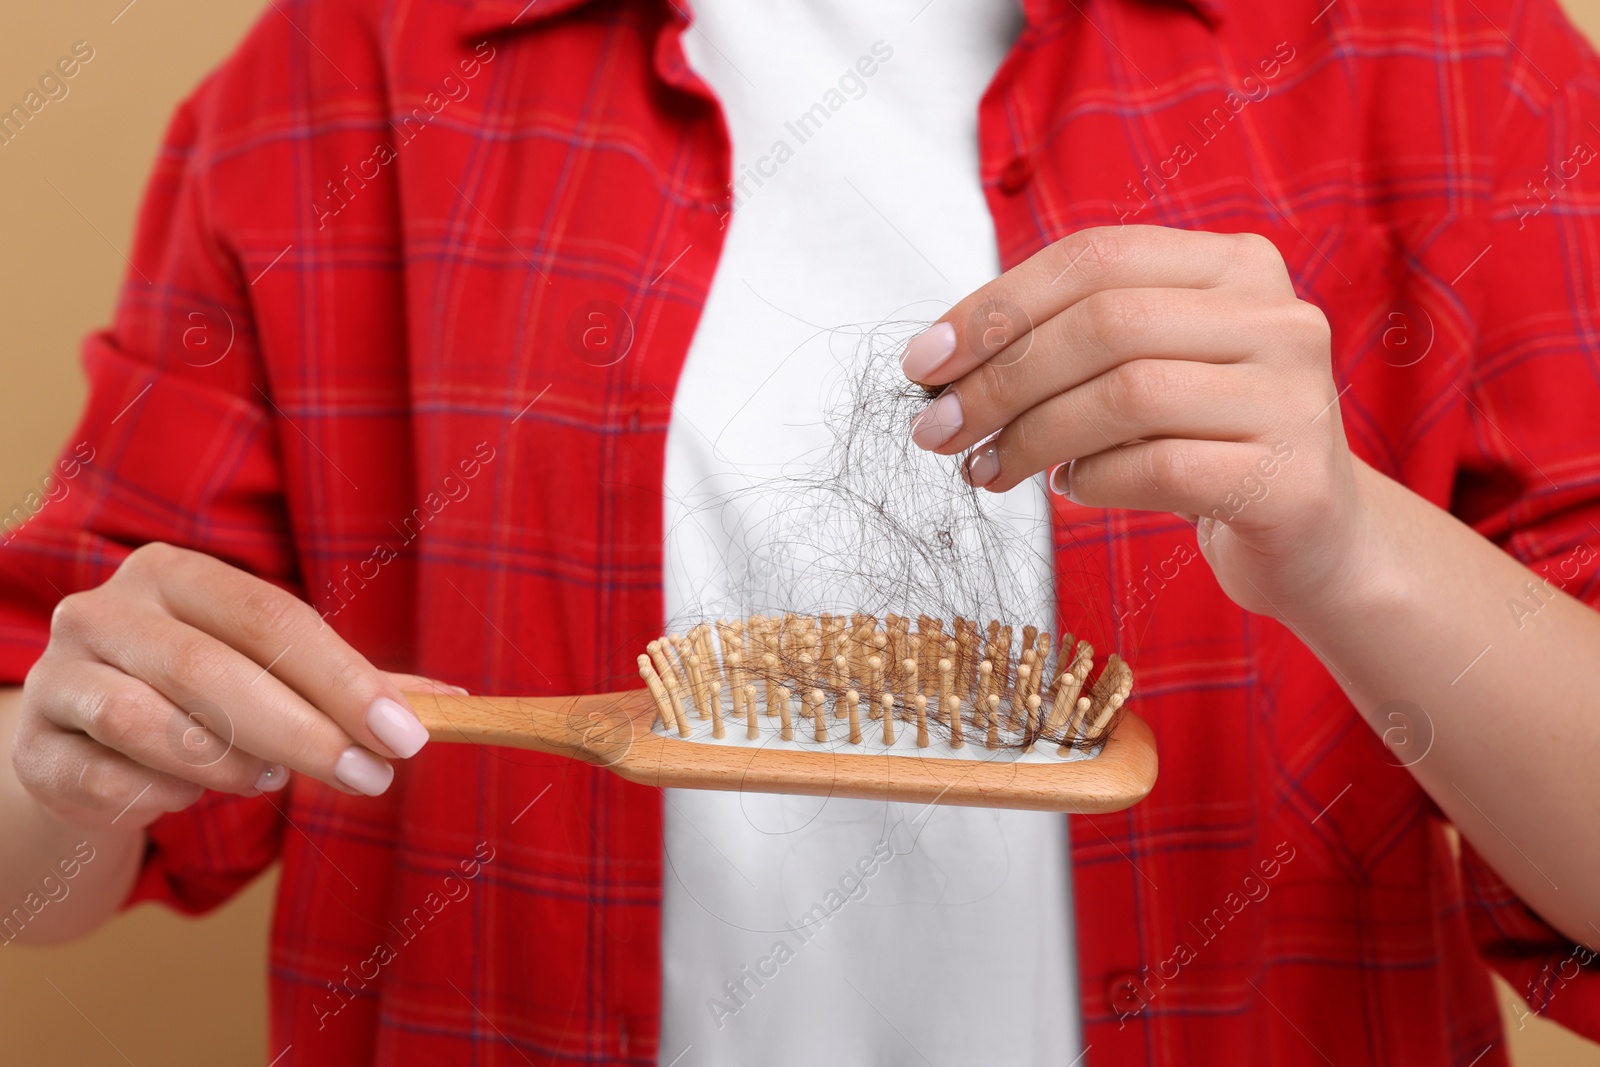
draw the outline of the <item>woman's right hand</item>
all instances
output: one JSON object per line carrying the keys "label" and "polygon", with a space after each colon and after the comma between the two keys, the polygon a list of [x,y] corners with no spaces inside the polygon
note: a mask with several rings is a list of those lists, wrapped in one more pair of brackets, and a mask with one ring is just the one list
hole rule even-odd
{"label": "woman's right hand", "polygon": [[78,826],[136,828],[197,801],[205,789],[245,795],[276,791],[297,771],[350,794],[381,795],[393,779],[392,759],[412,756],[429,740],[401,688],[463,691],[428,679],[380,671],[325,624],[312,607],[270,583],[201,553],[154,542],[132,552],[106,584],[63,598],[54,613],[48,647],[26,678],[12,757],[19,780],[54,816]]}

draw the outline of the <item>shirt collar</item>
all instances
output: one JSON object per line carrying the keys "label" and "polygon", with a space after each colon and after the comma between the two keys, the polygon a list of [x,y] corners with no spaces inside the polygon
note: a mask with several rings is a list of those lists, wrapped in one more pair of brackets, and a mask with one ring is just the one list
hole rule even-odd
{"label": "shirt collar", "polygon": [[[471,0],[461,23],[462,36],[470,40],[534,25],[581,6],[591,0]],[[1153,5],[1187,7],[1214,29],[1224,20],[1228,0],[1138,0]],[[1066,8],[1080,6],[1077,0],[1021,0],[1025,18],[1030,25],[1041,25],[1063,14]],[[691,0],[665,0],[681,24],[691,20]]]}

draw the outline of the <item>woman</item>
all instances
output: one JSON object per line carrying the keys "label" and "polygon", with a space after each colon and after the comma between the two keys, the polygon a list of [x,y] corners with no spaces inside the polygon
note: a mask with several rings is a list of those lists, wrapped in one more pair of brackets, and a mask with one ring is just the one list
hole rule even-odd
{"label": "woman", "polygon": [[[1483,954],[1554,1018],[1592,1017],[1590,902],[1600,884],[1586,763],[1599,744],[1582,666],[1600,645],[1592,589],[1600,496],[1583,414],[1594,411],[1593,55],[1548,2],[1428,11],[1419,5],[987,4],[966,0],[869,13],[796,2],[765,11],[636,3],[325,3],[274,11],[178,114],[153,181],[115,327],[91,340],[81,473],[0,555],[0,643],[16,728],[5,786],[6,900],[74,860],[72,906],[13,910],[7,938],[67,938],[132,900],[209,908],[279,858],[285,864],[272,944],[274,1049],[288,1063],[508,1062],[1505,1062]],[[755,603],[766,593],[726,559],[729,502],[808,466],[843,324],[934,318],[902,352],[908,379],[947,390],[906,429],[918,449],[966,457],[964,475],[1026,534],[1045,505],[1032,477],[1049,471],[1055,597],[1025,547],[1011,562],[1039,612],[1137,656],[1139,707],[1163,749],[1156,792],[1128,813],[1070,819],[646,791],[586,766],[505,750],[426,744],[403,690],[453,684],[478,692],[567,693],[624,682],[643,636],[709,602]],[[798,922],[855,861],[842,905]]]}

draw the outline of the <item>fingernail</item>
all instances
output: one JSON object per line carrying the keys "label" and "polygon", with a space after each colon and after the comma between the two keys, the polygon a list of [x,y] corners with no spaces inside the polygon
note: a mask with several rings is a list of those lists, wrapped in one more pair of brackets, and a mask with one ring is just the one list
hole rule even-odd
{"label": "fingernail", "polygon": [[335,764],[334,776],[346,786],[360,793],[371,796],[377,796],[385,792],[393,780],[394,768],[385,760],[357,746],[351,746],[340,755]]}
{"label": "fingernail", "polygon": [[288,772],[284,766],[275,764],[268,767],[262,771],[255,783],[255,787],[259,792],[266,793],[277,792],[288,784]]}
{"label": "fingernail", "polygon": [[966,467],[965,478],[968,484],[976,488],[983,488],[996,478],[1001,470],[996,448],[989,446],[973,454],[969,459]]}
{"label": "fingernail", "polygon": [[400,758],[408,758],[421,749],[429,739],[429,734],[416,716],[397,702],[387,697],[378,697],[370,705],[366,718],[367,726],[378,739]]}
{"label": "fingernail", "polygon": [[451,692],[459,696],[470,696],[469,690],[460,686],[450,685],[448,687]]}
{"label": "fingernail", "polygon": [[947,391],[924,408],[912,421],[912,441],[923,450],[936,450],[951,439],[962,426],[963,414],[959,398],[954,391]]}
{"label": "fingernail", "polygon": [[952,324],[943,321],[920,333],[909,342],[901,360],[902,369],[907,378],[913,381],[925,381],[954,353],[956,345],[956,333]]}
{"label": "fingernail", "polygon": [[1048,480],[1049,488],[1058,495],[1071,499],[1070,470],[1070,463],[1063,463],[1056,466],[1052,471]]}

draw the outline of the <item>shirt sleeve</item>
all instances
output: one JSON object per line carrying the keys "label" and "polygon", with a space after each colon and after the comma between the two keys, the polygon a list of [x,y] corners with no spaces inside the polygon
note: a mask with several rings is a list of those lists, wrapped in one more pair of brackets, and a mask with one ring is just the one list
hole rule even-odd
{"label": "shirt sleeve", "polygon": [[[1462,387],[1467,416],[1451,510],[1550,584],[1593,606],[1600,606],[1600,331],[1600,67],[1591,48],[1552,0],[1527,0],[1504,29],[1509,42],[1504,103],[1495,132],[1487,246],[1477,264],[1477,342],[1471,377]],[[1469,845],[1462,843],[1462,872],[1469,919],[1484,956],[1537,1011],[1590,1038],[1600,1038],[1600,974],[1591,951],[1574,944],[1538,917]],[[1537,613],[1541,589],[1507,600],[1507,612],[1524,618]]]}
{"label": "shirt sleeve", "polygon": [[[19,506],[0,518],[0,682],[19,684],[46,645],[52,609],[62,597],[103,583],[134,547],[156,540],[204,552],[298,592],[296,566],[262,371],[243,279],[227,245],[208,227],[204,153],[208,85],[178,110],[169,127],[142,205],[129,270],[111,327],[88,337],[81,352],[89,387],[87,405],[58,462]],[[277,855],[282,829],[276,809],[261,799],[210,794],[190,809],[151,824],[147,859],[131,900],[159,899],[191,912],[215,905],[259,874]]]}

